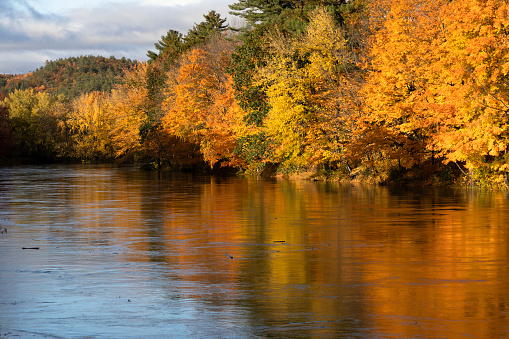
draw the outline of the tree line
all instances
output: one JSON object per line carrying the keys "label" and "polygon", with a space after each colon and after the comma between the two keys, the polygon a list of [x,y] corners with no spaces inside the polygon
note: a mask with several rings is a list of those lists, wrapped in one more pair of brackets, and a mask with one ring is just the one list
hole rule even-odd
{"label": "tree line", "polygon": [[244,19],[245,26],[232,28],[214,10],[203,16],[205,20],[184,34],[172,29],[155,44],[155,51],[148,51],[148,60],[125,67],[122,80],[106,90],[85,90],[74,97],[44,90],[16,89],[5,98],[0,110],[1,155],[27,156],[33,158],[74,158],[89,161],[119,160],[145,162],[149,167],[192,168],[229,168],[248,173],[276,173],[287,174],[309,172],[322,176],[379,182],[472,183],[484,186],[508,186],[507,139],[509,135],[509,5],[503,0],[307,0],[272,1],[240,0],[231,6],[231,13]]}

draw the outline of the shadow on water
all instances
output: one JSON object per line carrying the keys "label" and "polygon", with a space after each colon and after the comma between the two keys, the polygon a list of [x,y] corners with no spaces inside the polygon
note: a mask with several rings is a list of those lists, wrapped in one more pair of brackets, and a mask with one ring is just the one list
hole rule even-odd
{"label": "shadow on water", "polygon": [[309,338],[381,338],[501,337],[509,335],[508,234],[509,209],[507,196],[503,193],[445,189],[411,189],[347,185],[333,183],[150,172],[108,166],[49,165],[0,168],[0,224],[9,231],[0,235],[0,336],[45,337],[149,338],[190,336],[228,338],[267,337]]}

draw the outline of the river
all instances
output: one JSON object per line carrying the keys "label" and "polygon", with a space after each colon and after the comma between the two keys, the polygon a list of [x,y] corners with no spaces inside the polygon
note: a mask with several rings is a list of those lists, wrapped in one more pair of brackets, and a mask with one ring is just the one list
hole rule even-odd
{"label": "river", "polygon": [[0,167],[0,228],[8,231],[0,234],[0,337],[43,338],[268,338],[488,338],[509,337],[509,195],[504,192],[486,192],[470,189],[409,189],[247,177],[227,177],[142,171],[135,168],[89,165],[43,165]]}

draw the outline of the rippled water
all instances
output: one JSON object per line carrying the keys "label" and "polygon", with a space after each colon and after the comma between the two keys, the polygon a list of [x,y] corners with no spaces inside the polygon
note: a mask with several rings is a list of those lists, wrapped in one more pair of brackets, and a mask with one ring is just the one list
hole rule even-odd
{"label": "rippled water", "polygon": [[0,168],[0,227],[8,232],[0,234],[0,336],[12,337],[75,338],[184,338],[188,337],[217,338],[281,337],[294,338],[434,338],[471,337],[482,338],[509,337],[509,199],[506,194],[463,190],[398,190],[385,187],[367,187],[317,182],[145,172],[136,169],[101,166],[21,166]]}

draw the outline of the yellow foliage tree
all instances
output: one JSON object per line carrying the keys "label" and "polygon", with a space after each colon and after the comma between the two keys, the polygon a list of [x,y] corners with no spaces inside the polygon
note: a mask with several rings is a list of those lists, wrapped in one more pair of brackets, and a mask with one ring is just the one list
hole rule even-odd
{"label": "yellow foliage tree", "polygon": [[66,113],[62,98],[52,98],[49,94],[42,92],[35,92],[31,90],[17,90],[10,94],[4,101],[9,113],[9,118],[13,131],[14,136],[25,155],[30,157],[43,158],[65,155],[68,146],[66,138],[65,115]]}
{"label": "yellow foliage tree", "polygon": [[100,92],[93,92],[89,94],[84,94],[73,102],[73,109],[70,114],[68,122],[74,142],[74,151],[73,156],[83,159],[89,160],[106,159],[113,157],[113,145],[110,137],[111,125],[111,105],[108,95]]}
{"label": "yellow foliage tree", "polygon": [[264,122],[267,133],[273,143],[276,160],[281,163],[283,171],[290,171],[325,163],[329,164],[342,161],[344,145],[349,137],[352,115],[356,108],[355,96],[357,71],[354,66],[352,53],[348,47],[344,31],[337,26],[332,15],[321,7],[310,14],[310,22],[305,35],[292,40],[278,33],[274,34],[269,41],[272,57],[267,66],[259,69],[259,83],[264,85],[269,99],[270,109]]}
{"label": "yellow foliage tree", "polygon": [[110,118],[111,124],[110,136],[115,157],[139,157],[142,151],[143,145],[140,130],[143,125],[147,122],[149,106],[148,88],[146,81],[147,63],[140,63],[137,67],[127,73],[124,82],[113,90],[109,99],[112,105]]}

